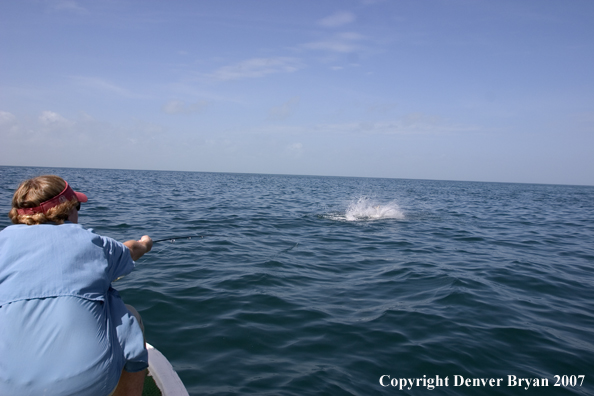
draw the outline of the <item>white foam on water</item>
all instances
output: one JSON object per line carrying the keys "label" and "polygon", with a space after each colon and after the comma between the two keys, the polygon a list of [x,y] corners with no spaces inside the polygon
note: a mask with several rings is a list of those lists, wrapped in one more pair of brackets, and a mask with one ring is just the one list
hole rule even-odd
{"label": "white foam on water", "polygon": [[353,221],[363,221],[387,219],[404,219],[404,213],[394,201],[386,203],[382,203],[367,197],[362,197],[350,203],[344,213],[334,213],[325,215],[324,217],[334,220]]}

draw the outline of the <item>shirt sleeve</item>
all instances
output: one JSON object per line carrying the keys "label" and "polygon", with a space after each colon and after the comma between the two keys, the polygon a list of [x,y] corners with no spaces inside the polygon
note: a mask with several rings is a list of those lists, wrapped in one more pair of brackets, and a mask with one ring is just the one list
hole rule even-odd
{"label": "shirt sleeve", "polygon": [[135,263],[132,259],[129,249],[124,244],[113,239],[112,238],[100,236],[102,240],[104,252],[108,262],[108,275],[111,282],[122,276],[124,276],[132,272],[135,267]]}
{"label": "shirt sleeve", "polygon": [[143,370],[148,367],[148,353],[145,347],[143,333],[134,315],[128,310],[115,289],[110,288],[108,295],[108,302],[110,306],[111,314],[112,319],[116,327],[117,337],[125,360],[124,369],[129,372],[135,372]]}

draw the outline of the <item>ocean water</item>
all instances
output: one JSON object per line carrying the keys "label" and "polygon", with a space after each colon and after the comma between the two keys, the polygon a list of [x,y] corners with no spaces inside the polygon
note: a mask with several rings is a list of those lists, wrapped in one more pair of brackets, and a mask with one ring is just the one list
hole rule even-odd
{"label": "ocean water", "polygon": [[[153,250],[138,261],[136,271],[114,284],[126,302],[136,306],[145,320],[147,340],[168,357],[192,395],[594,395],[594,187],[387,179],[85,169],[0,167],[0,213],[8,212],[12,195],[20,180],[43,174],[58,174],[90,198],[81,208],[79,222],[101,234],[123,241],[147,234],[154,239],[177,238],[155,244]],[[2,214],[0,228],[9,225],[9,219]]]}

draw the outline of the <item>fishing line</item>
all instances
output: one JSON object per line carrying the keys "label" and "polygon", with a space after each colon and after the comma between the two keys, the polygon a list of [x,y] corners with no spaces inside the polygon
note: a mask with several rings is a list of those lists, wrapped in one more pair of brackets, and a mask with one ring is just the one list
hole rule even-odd
{"label": "fishing line", "polygon": [[[170,241],[168,242],[175,243],[177,239],[178,240],[191,240],[192,238],[196,238],[200,239],[204,238],[205,235],[199,235],[195,234],[193,235],[179,236],[175,236],[156,240],[152,240],[153,244],[161,242]],[[137,265],[144,263],[145,260],[146,262],[147,257],[143,256],[142,258],[137,261]],[[166,245],[159,250],[155,252],[151,252],[154,254],[158,254],[163,251],[167,249]],[[169,253],[170,256],[173,253]],[[118,280],[120,279],[119,277]]]}
{"label": "fishing line", "polygon": [[176,237],[178,236],[173,237],[165,238],[157,240],[153,240],[153,243],[155,243],[167,241],[174,242],[179,239],[187,239],[189,240],[195,237],[201,238],[205,238],[204,237],[203,235],[192,235],[188,236],[182,236]]}

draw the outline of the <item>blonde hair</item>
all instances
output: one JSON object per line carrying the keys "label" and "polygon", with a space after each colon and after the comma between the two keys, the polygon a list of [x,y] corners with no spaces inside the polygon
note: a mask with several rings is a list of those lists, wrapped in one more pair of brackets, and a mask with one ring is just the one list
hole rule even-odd
{"label": "blonde hair", "polygon": [[23,181],[14,193],[12,201],[12,208],[8,214],[8,216],[14,224],[19,224],[36,225],[50,222],[57,224],[63,224],[68,218],[71,209],[78,205],[78,201],[74,199],[62,203],[49,209],[45,213],[25,214],[18,214],[18,209],[38,207],[43,202],[47,201],[60,194],[66,187],[66,182],[60,177],[53,175],[45,175]]}

